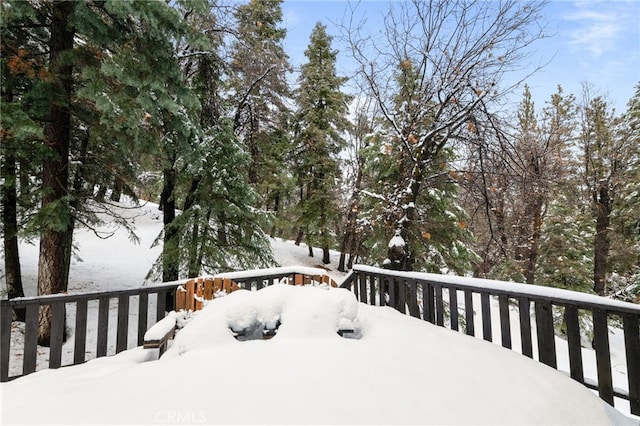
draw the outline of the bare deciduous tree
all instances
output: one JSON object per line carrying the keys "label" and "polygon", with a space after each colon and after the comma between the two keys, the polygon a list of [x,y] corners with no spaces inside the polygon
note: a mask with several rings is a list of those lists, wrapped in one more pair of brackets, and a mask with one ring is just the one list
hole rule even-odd
{"label": "bare deciduous tree", "polygon": [[[359,63],[358,75],[373,94],[384,119],[410,160],[404,184],[397,185],[398,193],[387,198],[395,204],[389,207],[394,211],[395,228],[407,242],[409,226],[418,219],[416,203],[427,177],[424,173],[432,161],[437,158],[443,149],[468,138],[490,120],[490,106],[512,90],[520,81],[506,80],[511,72],[530,68],[532,73],[537,67],[528,63],[531,44],[545,35],[541,22],[542,2],[500,1],[493,2],[466,0],[455,1],[443,0],[424,1],[414,0],[409,2],[394,3],[385,18],[381,35],[377,38],[365,33],[365,23],[344,25],[343,35],[355,60]],[[411,69],[411,85],[399,82],[398,75]],[[403,94],[404,101],[398,105],[399,85],[411,92]],[[410,268],[410,261],[402,268]]]}

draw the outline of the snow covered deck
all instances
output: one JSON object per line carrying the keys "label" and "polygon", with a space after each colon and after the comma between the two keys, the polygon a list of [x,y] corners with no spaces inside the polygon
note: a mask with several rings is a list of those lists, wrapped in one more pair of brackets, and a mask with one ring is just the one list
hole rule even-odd
{"label": "snow covered deck", "polygon": [[[566,373],[576,381],[597,391],[601,399],[625,412],[640,415],[640,357],[639,306],[579,293],[527,285],[431,274],[398,272],[357,265],[340,286],[349,289],[357,301],[370,305],[386,306],[433,324],[493,342]],[[181,281],[129,290],[24,298],[0,301],[0,377],[4,382],[15,376],[26,375],[44,367],[39,359],[36,338],[39,306],[52,305],[55,327],[62,331],[66,319],[71,335],[67,342],[62,342],[62,332],[49,349],[48,367],[52,368],[85,362],[92,350],[96,357],[107,356],[108,341],[116,341],[114,354],[141,345],[147,329],[165,316],[172,309],[165,304],[167,294],[174,294]],[[255,291],[297,274],[313,276],[324,274],[323,269],[290,267],[225,274],[220,275],[234,280],[240,288]],[[12,341],[11,310],[24,307],[27,315],[23,342]],[[10,364],[16,344],[22,345],[21,365]],[[71,345],[72,358],[64,357],[63,345]],[[593,332],[593,350],[585,337],[588,332]],[[564,332],[564,338],[557,337],[556,328]],[[89,341],[97,348],[87,347]]]}

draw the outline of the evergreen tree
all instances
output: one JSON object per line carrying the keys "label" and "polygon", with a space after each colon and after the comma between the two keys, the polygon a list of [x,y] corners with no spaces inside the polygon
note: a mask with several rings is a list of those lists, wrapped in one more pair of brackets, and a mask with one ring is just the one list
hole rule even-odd
{"label": "evergreen tree", "polygon": [[[49,3],[29,2],[7,2],[2,9],[10,19],[3,20],[3,33],[11,32],[16,37],[7,39],[16,41],[14,53],[7,62],[15,61],[23,54],[24,63],[35,64],[41,56],[37,52],[49,52],[40,65],[42,70],[32,76],[33,86],[38,86],[37,96],[23,96],[18,99],[19,109],[42,128],[43,142],[33,150],[33,160],[40,163],[42,168],[28,175],[22,190],[36,194],[41,201],[41,208],[25,227],[40,232],[40,252],[38,290],[41,295],[66,291],[73,232],[76,222],[89,226],[96,221],[95,213],[85,208],[96,184],[107,184],[119,191],[126,189],[127,176],[121,172],[135,169],[137,153],[156,145],[158,124],[173,124],[172,132],[189,125],[188,121],[177,117],[188,103],[179,80],[172,79],[171,64],[177,64],[163,54],[179,34],[184,32],[184,26],[174,10],[164,3],[128,2],[74,2],[57,1]],[[50,329],[50,311],[43,308],[40,314],[40,344],[48,344]],[[22,131],[12,133],[24,135],[31,124],[14,120]],[[173,122],[166,117],[176,117]]]}
{"label": "evergreen tree", "polygon": [[[224,40],[220,35],[223,25],[214,14],[215,4],[211,4],[211,11],[194,14],[183,13],[193,29],[207,36],[207,46],[195,46],[186,40],[176,46],[177,56],[182,58],[182,73],[194,95],[198,97],[201,106],[194,124],[196,140],[175,150],[177,157],[172,170],[173,188],[171,192],[174,206],[181,206],[181,213],[174,216],[164,234],[163,255],[149,275],[166,277],[168,265],[174,277],[197,276],[201,274],[271,265],[273,261],[268,240],[260,228],[261,218],[256,208],[257,196],[248,181],[249,156],[233,131],[233,121],[226,116],[231,107],[222,96],[226,89],[224,77],[228,69],[220,55]],[[171,232],[172,244],[167,246],[167,229]]]}
{"label": "evergreen tree", "polygon": [[616,117],[605,100],[599,96],[589,100],[589,92],[585,88],[585,96],[582,113],[580,142],[583,154],[582,176],[584,180],[587,195],[591,201],[591,210],[595,225],[593,244],[593,291],[599,295],[607,295],[607,276],[610,271],[609,259],[611,243],[611,221],[612,215],[617,207],[620,187],[626,169],[626,165],[623,157],[625,141],[617,137],[615,128],[617,123]]}
{"label": "evergreen tree", "polygon": [[620,125],[616,130],[616,137],[619,141],[615,160],[620,163],[622,169],[621,174],[616,180],[618,185],[616,208],[612,211],[611,224],[611,241],[610,258],[611,274],[608,283],[609,291],[614,297],[633,302],[640,302],[640,150],[640,83],[636,88],[634,96],[628,101],[626,113],[621,117]]}
{"label": "evergreen tree", "polygon": [[349,133],[350,143],[347,149],[350,158],[346,164],[345,181],[345,192],[350,194],[345,206],[344,228],[341,242],[339,263],[337,269],[344,272],[352,268],[354,261],[361,253],[361,248],[363,233],[360,219],[360,213],[362,205],[362,192],[364,188],[363,173],[365,160],[363,153],[369,143],[369,136],[373,130],[371,121],[364,106],[357,106],[357,118]]}
{"label": "evergreen tree", "polygon": [[295,96],[297,110],[295,115],[297,127],[295,138],[300,155],[296,172],[300,191],[299,216],[297,224],[306,234],[306,238],[312,255],[311,247],[316,244],[323,249],[323,263],[329,264],[329,248],[333,241],[333,227],[338,217],[338,209],[335,190],[340,176],[340,166],[338,155],[344,145],[343,132],[350,126],[346,117],[350,97],[339,90],[347,78],[337,76],[335,65],[338,52],[331,47],[332,37],[327,34],[325,26],[318,22],[312,30],[308,47],[305,51],[307,61],[302,67]]}
{"label": "evergreen tree", "polygon": [[577,126],[577,108],[574,95],[565,95],[560,86],[557,93],[553,94],[542,112],[542,121],[541,130],[553,149],[550,153],[549,161],[552,166],[548,174],[549,193],[540,247],[540,255],[536,268],[536,284],[565,288],[578,291],[589,292],[592,286],[589,271],[593,270],[593,257],[585,236],[592,232],[592,226],[588,218],[588,211],[581,199],[581,183],[579,177],[575,146]]}
{"label": "evergreen tree", "polygon": [[276,216],[280,215],[280,204],[285,195],[288,177],[281,165],[287,161],[287,155],[292,149],[288,135],[288,126],[290,111],[288,107],[290,95],[287,74],[292,71],[282,45],[287,30],[278,26],[282,23],[281,0],[251,0],[237,8],[235,15],[237,22],[237,38],[231,47],[232,51],[229,80],[233,95],[233,104],[234,130],[244,144],[250,157],[248,168],[248,179],[260,196],[260,206],[273,212]]}
{"label": "evergreen tree", "polygon": [[[35,36],[46,39],[47,35],[45,27],[32,25],[32,16],[35,12],[30,3],[11,4],[3,2],[1,12],[0,41],[1,93],[0,102],[1,118],[0,171],[3,225],[0,231],[3,240],[6,293],[9,298],[24,296],[18,245],[19,236],[28,237],[24,231],[26,217],[33,214],[37,201],[32,186],[30,176],[38,175],[44,152],[42,148],[43,129],[36,117],[46,116],[46,101],[43,95],[43,77],[47,74],[44,45],[31,42]],[[17,310],[14,314],[15,319],[24,320],[24,310]]]}

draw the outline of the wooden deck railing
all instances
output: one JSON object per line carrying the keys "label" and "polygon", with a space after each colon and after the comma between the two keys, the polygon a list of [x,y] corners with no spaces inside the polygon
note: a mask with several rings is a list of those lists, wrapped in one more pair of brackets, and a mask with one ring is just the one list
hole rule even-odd
{"label": "wooden deck railing", "polygon": [[[115,354],[132,347],[141,346],[147,329],[165,316],[166,312],[174,309],[176,289],[186,281],[182,280],[137,289],[76,294],[63,294],[0,300],[0,383],[46,368],[54,368],[82,363],[89,359]],[[279,268],[219,274],[215,276],[233,280],[240,288],[256,290],[284,279],[294,283],[302,283],[324,274],[322,269],[298,267],[294,268]],[[52,326],[48,360],[43,364],[37,352],[47,351],[37,345],[39,312],[43,306],[50,306],[52,311]],[[12,309],[24,309],[26,314],[24,329],[24,344],[17,348],[17,342],[12,341]],[[10,365],[12,350],[22,353],[21,365]],[[75,311],[75,322],[66,324],[67,312]],[[70,342],[64,342],[65,328],[71,329]],[[63,345],[67,352],[72,344],[73,356],[63,356]],[[87,341],[96,342],[94,347],[87,347]]]}
{"label": "wooden deck railing", "polygon": [[[341,286],[352,290],[361,302],[373,305],[388,305],[412,316],[474,336],[480,329],[483,340],[494,341],[493,329],[499,325],[501,345],[506,348],[519,350],[524,354],[558,370],[558,349],[555,342],[555,326],[561,324],[567,339],[570,377],[588,387],[598,391],[600,397],[614,407],[615,397],[629,402],[631,414],[640,415],[640,333],[639,328],[640,306],[582,293],[531,285],[422,273],[407,273],[356,265]],[[608,323],[614,321],[623,324],[628,390],[614,388],[613,383]],[[595,351],[597,380],[593,381],[585,378],[581,343],[580,315],[591,318],[593,326],[593,347]],[[516,336],[521,342],[518,348],[511,348]],[[492,324],[494,316],[499,318],[499,324]],[[496,316],[492,315],[492,309],[497,309]],[[514,323],[519,324],[516,329],[511,329]],[[534,355],[534,343],[538,344]]]}

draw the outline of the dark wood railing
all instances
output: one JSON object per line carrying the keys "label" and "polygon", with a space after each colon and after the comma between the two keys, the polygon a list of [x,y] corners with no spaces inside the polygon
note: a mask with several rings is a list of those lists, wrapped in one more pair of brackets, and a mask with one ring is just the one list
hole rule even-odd
{"label": "dark wood railing", "polygon": [[[46,368],[38,365],[38,320],[41,307],[50,306],[52,313],[52,323],[48,362],[48,369],[83,363],[89,359],[111,355],[143,344],[144,334],[148,328],[164,317],[167,311],[174,308],[175,290],[186,281],[177,281],[137,289],[76,294],[63,294],[0,300],[0,383]],[[216,276],[232,279],[240,288],[256,290],[287,278],[292,282],[302,282],[308,277],[322,275],[325,271],[314,268],[280,268],[221,274]],[[14,309],[24,309],[26,315],[24,327],[24,343],[22,348],[15,348],[16,342],[12,341],[12,314]],[[73,329],[69,336],[73,341],[73,359],[63,359],[65,328]],[[10,374],[11,352],[13,346],[14,352],[22,352],[21,366],[11,365],[18,374]],[[73,324],[66,324],[66,313],[75,309],[75,320]],[[87,348],[88,335],[94,332],[96,347]]]}
{"label": "dark wood railing", "polygon": [[[561,324],[566,336],[570,369],[567,373],[575,380],[597,391],[602,399],[614,407],[615,397],[628,400],[632,414],[640,415],[640,333],[639,328],[640,306],[587,294],[539,286],[424,273],[407,273],[356,265],[341,286],[354,292],[360,302],[375,305],[387,305],[412,316],[474,336],[478,326],[484,340],[493,341],[492,300],[497,306],[501,346],[512,350],[512,338],[516,332],[521,340],[520,350],[523,355],[534,358],[553,368],[558,368],[555,338],[555,326]],[[613,387],[608,323],[613,321],[623,324],[628,385],[628,391]],[[580,315],[591,317],[593,329],[593,346],[595,350],[597,381],[585,379],[582,357]],[[520,329],[512,330],[511,311],[516,311]],[[479,302],[479,314],[475,315],[474,303]],[[537,353],[534,357],[534,340],[537,344]]]}

